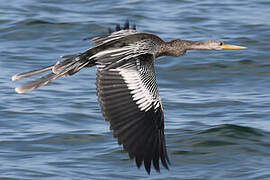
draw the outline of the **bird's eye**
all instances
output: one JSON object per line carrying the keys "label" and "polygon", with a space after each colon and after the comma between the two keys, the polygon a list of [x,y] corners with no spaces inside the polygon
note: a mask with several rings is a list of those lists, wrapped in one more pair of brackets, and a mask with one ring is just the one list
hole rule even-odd
{"label": "bird's eye", "polygon": [[225,43],[222,42],[220,42],[220,46],[221,46]]}

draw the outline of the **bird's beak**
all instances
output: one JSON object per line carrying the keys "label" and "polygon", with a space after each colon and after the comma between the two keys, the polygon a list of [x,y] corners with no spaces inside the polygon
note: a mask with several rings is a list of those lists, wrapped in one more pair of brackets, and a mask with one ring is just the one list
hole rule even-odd
{"label": "bird's beak", "polygon": [[245,49],[248,47],[234,45],[227,44],[223,43],[221,46],[221,49]]}

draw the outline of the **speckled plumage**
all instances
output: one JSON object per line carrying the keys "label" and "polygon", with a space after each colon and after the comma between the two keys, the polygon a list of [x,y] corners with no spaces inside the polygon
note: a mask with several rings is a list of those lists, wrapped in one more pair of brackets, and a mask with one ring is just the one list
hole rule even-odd
{"label": "speckled plumage", "polygon": [[118,143],[123,145],[124,149],[128,151],[130,158],[135,158],[136,164],[139,168],[144,162],[144,167],[148,173],[150,173],[152,164],[157,171],[160,171],[159,162],[168,169],[169,160],[167,153],[164,132],[164,117],[161,99],[158,92],[156,81],[154,65],[155,58],[161,56],[176,56],[183,55],[187,50],[196,49],[220,49],[223,44],[218,41],[209,41],[201,42],[181,40],[174,40],[166,42],[154,34],[145,33],[141,33],[136,30],[136,25],[129,29],[129,22],[127,21],[122,29],[118,24],[114,32],[109,28],[109,35],[91,38],[86,38],[93,41],[94,45],[83,53],[72,55],[63,56],[66,60],[58,62],[54,65],[24,73],[18,74],[13,76],[11,80],[15,80],[45,72],[50,70],[50,73],[40,78],[20,86],[15,89],[18,93],[22,93],[33,90],[44,85],[53,80],[65,75],[68,76],[73,75],[85,67],[97,66],[97,80],[96,80],[98,99],[100,103],[102,112],[105,119],[110,122],[110,127],[113,132],[114,136],[118,139]]}

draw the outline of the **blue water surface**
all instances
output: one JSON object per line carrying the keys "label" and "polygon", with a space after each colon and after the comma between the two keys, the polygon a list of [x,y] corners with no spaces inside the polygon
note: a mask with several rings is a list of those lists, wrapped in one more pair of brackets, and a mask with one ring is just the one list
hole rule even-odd
{"label": "blue water surface", "polygon": [[[111,1],[99,0],[70,0],[64,1],[46,0],[0,0],[0,95],[0,179],[63,179],[67,180],[82,179],[215,179],[270,179],[270,48],[270,2],[266,0],[250,0],[242,1],[232,0],[222,1],[170,0],[166,1],[156,0],[115,0]],[[97,99],[95,86],[96,68],[83,69],[80,73],[70,77],[64,77],[30,93],[18,94],[14,91],[15,87],[27,81],[11,82],[11,75],[53,64],[62,59],[58,56],[81,52],[89,48],[92,43],[81,39],[107,32],[107,28],[119,23],[123,24],[127,18],[136,23],[138,31],[154,33],[165,40],[169,40],[178,38],[192,40],[205,40],[214,39],[248,47],[248,50],[200,51],[191,51],[182,57],[160,57],[156,63],[157,79],[165,113],[166,141],[171,164],[169,171],[163,168],[159,174],[153,170],[149,176],[143,168],[137,169],[134,162],[112,136],[108,123],[103,119]]]}

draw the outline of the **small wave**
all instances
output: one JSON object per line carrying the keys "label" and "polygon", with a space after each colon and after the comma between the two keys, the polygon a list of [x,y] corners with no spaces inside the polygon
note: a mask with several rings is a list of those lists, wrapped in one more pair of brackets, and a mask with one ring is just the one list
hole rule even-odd
{"label": "small wave", "polygon": [[[248,127],[230,124],[226,124],[207,128],[205,127],[194,130],[181,130],[180,136],[178,129],[176,134],[170,132],[169,138],[171,142],[168,143],[170,147],[172,154],[180,154],[199,155],[211,153],[215,152],[215,148],[220,150],[229,149],[236,152],[248,152],[252,151],[260,154],[265,152],[265,148],[269,148],[270,143],[265,141],[265,139],[269,139],[270,134],[259,129]],[[258,149],[255,147],[261,147]]]}
{"label": "small wave", "polygon": [[34,19],[30,20],[18,22],[22,25],[27,26],[43,25],[73,25],[74,23],[56,22],[53,22],[45,20],[39,20]]}
{"label": "small wave", "polygon": [[199,63],[189,63],[185,64],[181,63],[174,63],[170,66],[164,71],[171,72],[178,72],[189,71],[196,72],[213,71],[213,70],[217,71],[219,70],[224,71],[224,69],[230,70],[230,69],[234,70],[241,69],[246,69],[248,65],[248,67],[252,66],[252,68],[260,67],[261,65],[261,64],[253,60],[249,59],[241,59],[243,60],[234,61],[230,62],[232,61],[224,62],[226,61],[218,62]]}
{"label": "small wave", "polygon": [[265,133],[261,130],[254,128],[249,127],[241,126],[230,124],[223,124],[225,125],[221,125],[202,131],[198,133],[201,134],[212,134],[224,136],[229,137],[246,138],[246,137],[255,136],[259,137],[264,136]]}
{"label": "small wave", "polygon": [[248,59],[244,59],[246,60],[242,60],[236,61],[240,64],[256,64],[256,62],[252,60]]}

